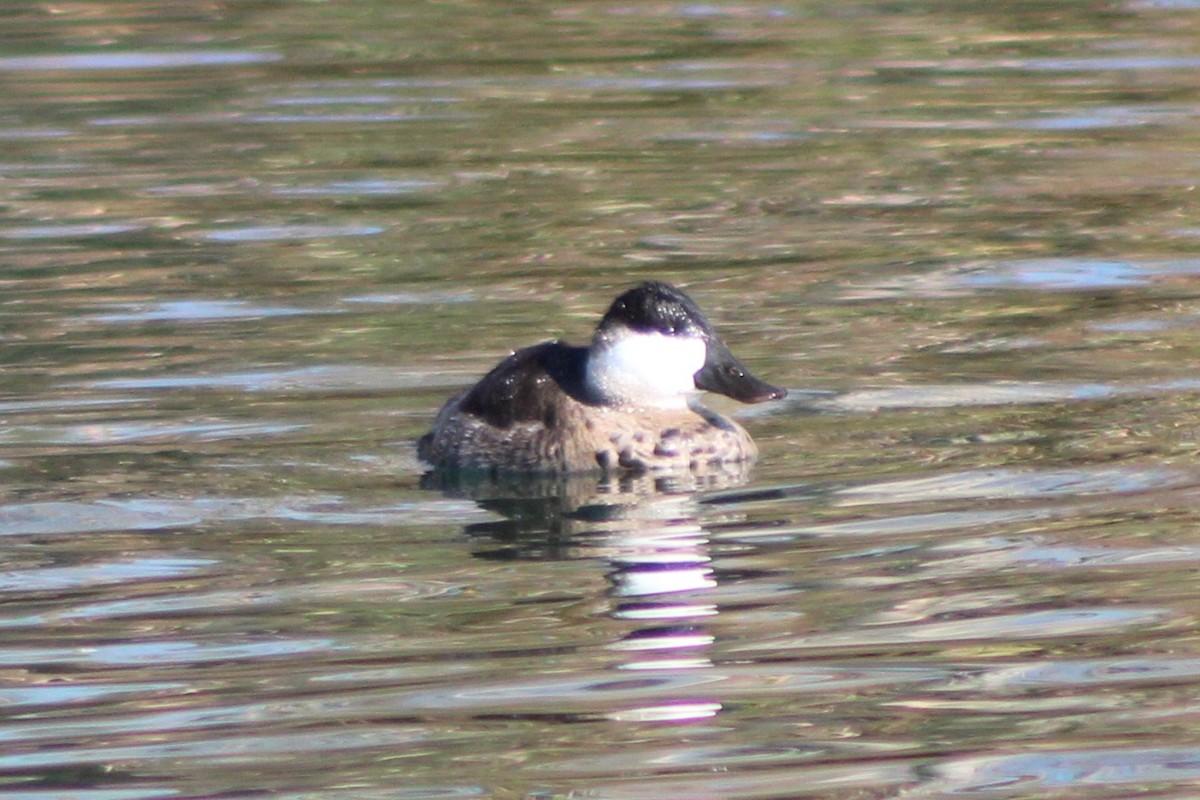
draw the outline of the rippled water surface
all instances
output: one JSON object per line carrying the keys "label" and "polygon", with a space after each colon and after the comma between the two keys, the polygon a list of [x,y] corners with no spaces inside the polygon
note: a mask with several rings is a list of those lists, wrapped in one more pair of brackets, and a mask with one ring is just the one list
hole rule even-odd
{"label": "rippled water surface", "polygon": [[[15,2],[0,10],[0,354],[0,797],[34,800],[233,797],[444,798],[1192,798],[1200,789],[1200,375],[1200,6],[1193,2],[591,3]],[[750,366],[793,391],[785,401],[735,410],[763,451],[754,472],[657,481],[636,478],[478,484],[425,475],[413,445],[443,400],[514,348],[556,335],[581,342],[615,291],[650,277],[685,284]]]}

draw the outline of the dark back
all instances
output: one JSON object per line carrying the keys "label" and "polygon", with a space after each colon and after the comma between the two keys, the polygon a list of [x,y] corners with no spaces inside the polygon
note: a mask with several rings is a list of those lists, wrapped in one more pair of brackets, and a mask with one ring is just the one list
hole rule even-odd
{"label": "dark back", "polygon": [[556,340],[521,349],[495,367],[476,384],[462,400],[460,407],[463,412],[474,415],[499,428],[506,428],[521,422],[540,422],[551,428],[557,424],[557,411],[565,396],[579,402],[587,402],[584,382],[587,348],[571,346]]}

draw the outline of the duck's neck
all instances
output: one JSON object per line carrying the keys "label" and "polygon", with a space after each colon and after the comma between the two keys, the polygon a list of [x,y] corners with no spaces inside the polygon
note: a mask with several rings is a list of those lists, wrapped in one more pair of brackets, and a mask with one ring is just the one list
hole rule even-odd
{"label": "duck's neck", "polygon": [[671,336],[653,332],[637,332],[626,329],[615,333],[598,333],[587,353],[586,382],[589,394],[605,404],[663,409],[684,409],[698,392],[693,375],[703,367],[706,355],[706,345],[702,338]]}

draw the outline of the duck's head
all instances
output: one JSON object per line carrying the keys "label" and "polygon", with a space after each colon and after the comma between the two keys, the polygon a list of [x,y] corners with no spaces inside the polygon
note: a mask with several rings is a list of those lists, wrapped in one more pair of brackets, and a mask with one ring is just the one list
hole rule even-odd
{"label": "duck's head", "polygon": [[598,325],[589,350],[587,379],[590,390],[606,402],[664,408],[684,407],[699,390],[717,392],[749,404],[785,397],[787,391],[756,378],[734,357],[692,299],[678,288],[664,282],[647,282],[618,296]]}

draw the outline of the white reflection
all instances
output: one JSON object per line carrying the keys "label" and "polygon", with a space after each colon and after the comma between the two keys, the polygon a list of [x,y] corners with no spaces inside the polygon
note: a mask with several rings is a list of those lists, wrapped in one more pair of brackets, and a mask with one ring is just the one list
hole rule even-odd
{"label": "white reflection", "polygon": [[635,662],[619,667],[624,670],[677,670],[711,668],[714,664],[707,658],[673,658],[639,662]]}
{"label": "white reflection", "polygon": [[623,640],[610,646],[613,650],[638,651],[643,651],[682,648],[687,647],[706,647],[714,642],[714,637],[707,632],[695,631],[682,631],[677,633],[665,632],[660,635],[655,635]]}
{"label": "white reflection", "polygon": [[614,575],[615,593],[619,596],[642,596],[708,589],[714,588],[717,584],[709,567],[684,567],[676,569],[654,569],[644,570],[635,566]]}
{"label": "white reflection", "polygon": [[714,702],[702,702],[700,703],[684,703],[659,706],[650,706],[642,708],[610,713],[604,716],[614,720],[643,722],[688,721],[712,718],[722,709],[722,704]]}
{"label": "white reflection", "polygon": [[[429,473],[422,485],[454,495],[468,495],[485,510],[499,514],[503,520],[468,525],[465,532],[487,542],[476,554],[484,559],[585,557],[608,565],[609,595],[615,602],[608,615],[631,627],[623,636],[601,647],[631,657],[615,669],[640,672],[649,681],[645,705],[606,714],[612,720],[646,722],[686,722],[709,719],[723,708],[713,697],[677,697],[680,674],[715,668],[706,654],[716,637],[704,626],[721,612],[718,604],[704,597],[718,587],[719,575],[711,550],[712,533],[703,526],[696,491],[740,486],[747,476],[744,470],[710,475],[540,478],[522,481],[511,476],[495,478]],[[725,508],[721,518],[727,522],[730,512]]]}
{"label": "white reflection", "polygon": [[677,619],[695,617],[715,616],[718,612],[717,606],[709,604],[677,604],[659,605],[626,606],[618,609],[612,613],[613,618],[632,620]]}

